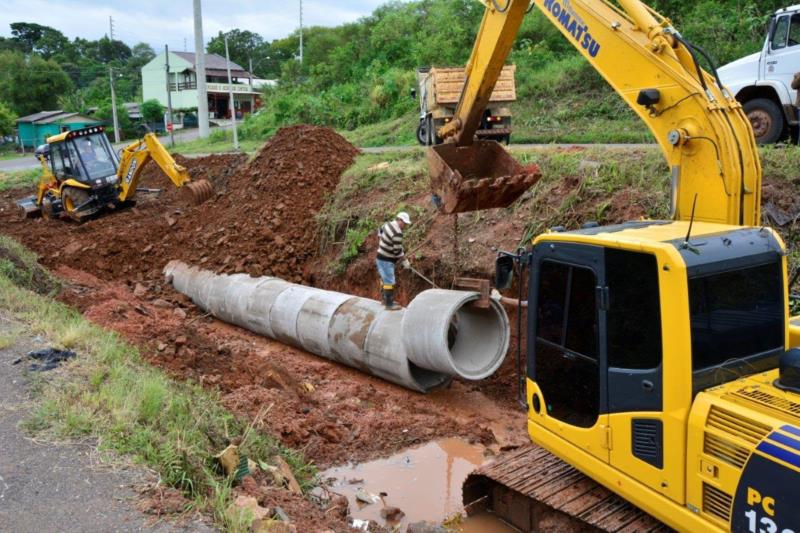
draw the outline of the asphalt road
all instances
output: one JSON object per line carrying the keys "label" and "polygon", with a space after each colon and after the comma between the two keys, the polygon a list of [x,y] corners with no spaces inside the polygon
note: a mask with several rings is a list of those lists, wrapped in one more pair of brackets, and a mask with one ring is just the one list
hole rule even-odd
{"label": "asphalt road", "polygon": [[[628,149],[657,148],[656,144],[512,144],[508,148],[515,151],[526,151],[556,149],[566,150],[573,149],[583,149],[596,148],[613,150]],[[5,172],[35,168],[39,165],[38,161],[32,156],[0,161],[0,172]],[[405,152],[424,149],[417,145],[369,147],[361,148],[364,153],[377,154],[391,152]],[[187,130],[189,131],[176,133],[176,141],[185,142],[197,138],[197,130]],[[191,154],[186,157],[197,157],[208,154]],[[114,146],[118,149],[127,143],[122,143]]]}
{"label": "asphalt road", "polygon": [[[214,530],[203,523],[193,522],[181,528],[160,520],[152,526],[153,517],[144,515],[135,509],[137,494],[131,485],[152,480],[144,471],[131,468],[125,469],[103,467],[94,455],[94,443],[51,444],[31,440],[18,426],[31,410],[31,402],[24,362],[13,366],[12,362],[29,351],[46,347],[42,340],[23,336],[11,348],[0,350],[0,531],[27,532],[53,531],[66,532],[172,532],[195,531],[208,532]],[[0,314],[0,333],[18,327]]]}

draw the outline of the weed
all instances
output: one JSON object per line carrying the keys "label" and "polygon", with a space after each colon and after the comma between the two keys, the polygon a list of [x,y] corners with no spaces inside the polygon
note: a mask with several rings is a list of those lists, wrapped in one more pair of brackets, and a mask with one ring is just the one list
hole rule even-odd
{"label": "weed", "polygon": [[12,189],[23,188],[29,188],[37,184],[41,173],[39,168],[7,172],[0,172],[0,192]]}
{"label": "weed", "polygon": [[[125,343],[118,335],[91,324],[75,311],[59,303],[21,288],[4,275],[0,275],[0,307],[28,325],[33,332],[43,334],[56,343],[80,352],[77,361],[66,366],[67,372],[48,376],[48,381],[42,384],[38,405],[22,425],[33,434],[54,438],[94,436],[98,438],[100,452],[110,451],[129,456],[133,462],[144,464],[155,470],[165,484],[181,489],[199,508],[212,510],[220,523],[230,525],[230,530],[239,530],[244,521],[231,521],[224,513],[230,502],[230,483],[218,479],[212,468],[212,456],[226,446],[232,437],[241,436],[248,425],[222,408],[218,393],[207,391],[197,384],[171,381],[163,372],[143,363],[137,349]],[[241,452],[256,460],[267,460],[277,454],[282,455],[292,467],[298,480],[305,489],[309,489],[317,474],[315,467],[306,463],[301,454],[284,448],[273,438],[252,430]]]}

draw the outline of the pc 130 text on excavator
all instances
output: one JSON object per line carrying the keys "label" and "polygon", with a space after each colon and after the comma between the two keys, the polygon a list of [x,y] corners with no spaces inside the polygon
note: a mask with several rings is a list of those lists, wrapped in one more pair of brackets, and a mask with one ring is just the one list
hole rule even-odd
{"label": "pc 130 text on excavator", "polygon": [[537,169],[523,169],[494,141],[473,141],[473,134],[525,15],[535,7],[554,24],[648,125],[672,170],[671,221],[643,220],[607,227],[591,225],[576,231],[554,231],[538,236],[526,251],[499,257],[497,288],[508,287],[511,269],[526,266],[528,289],[526,384],[527,423],[531,439],[539,446],[476,472],[464,485],[465,505],[490,509],[521,530],[537,530],[545,516],[560,513],[579,529],[648,530],[670,527],[682,531],[800,532],[800,349],[800,318],[790,316],[786,248],[776,231],[761,225],[761,166],[751,126],[735,98],[723,87],[706,52],[686,40],[668,21],[638,0],[485,0],[486,10],[467,68],[467,80],[454,118],[437,132],[447,142],[428,151],[432,187],[446,214],[509,205],[538,179]]}

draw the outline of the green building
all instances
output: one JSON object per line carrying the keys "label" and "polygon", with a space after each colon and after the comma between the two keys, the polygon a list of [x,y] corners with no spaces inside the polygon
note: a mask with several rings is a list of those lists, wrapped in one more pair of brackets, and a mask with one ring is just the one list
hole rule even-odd
{"label": "green building", "polygon": [[75,130],[90,126],[102,124],[102,121],[76,113],[65,112],[60,110],[54,111],[44,111],[17,119],[17,125],[19,144],[25,149],[33,149],[45,143],[47,138],[65,131]]}

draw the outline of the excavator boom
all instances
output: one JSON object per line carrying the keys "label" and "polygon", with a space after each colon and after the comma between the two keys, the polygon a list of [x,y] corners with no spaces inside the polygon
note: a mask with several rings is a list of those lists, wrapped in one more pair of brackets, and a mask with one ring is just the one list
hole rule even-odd
{"label": "excavator boom", "polygon": [[[479,176],[472,173],[474,153],[485,149],[473,143],[471,134],[507,57],[527,9],[534,5],[568,39],[649,127],[666,158],[672,174],[672,217],[676,220],[689,220],[697,196],[696,220],[733,224],[758,225],[760,221],[761,168],[751,127],[738,102],[722,87],[717,78],[704,71],[698,63],[704,52],[685,40],[668,21],[638,0],[619,0],[622,9],[604,0],[507,0],[504,6],[500,0],[486,0],[487,7],[473,51],[467,66],[468,76],[454,119],[439,130],[439,136],[458,147],[434,147],[429,157],[433,191],[443,199],[445,212],[458,212],[510,203],[508,196],[487,206],[476,200],[493,197],[476,186],[481,182],[501,190],[496,176]],[[503,154],[494,156],[504,161]],[[471,193],[472,199],[461,198]],[[520,196],[524,190],[513,192]]]}

